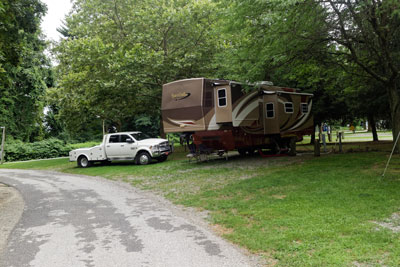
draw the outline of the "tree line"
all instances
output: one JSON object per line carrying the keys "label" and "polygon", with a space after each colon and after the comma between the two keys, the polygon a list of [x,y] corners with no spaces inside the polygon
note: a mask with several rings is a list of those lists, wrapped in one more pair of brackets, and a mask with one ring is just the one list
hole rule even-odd
{"label": "tree line", "polygon": [[38,0],[2,0],[0,3],[0,126],[6,126],[9,132],[14,138],[26,141],[34,141],[36,137],[44,135],[42,124],[43,118],[44,98],[46,89],[54,85],[54,79],[49,59],[45,56],[44,51],[46,47],[46,43],[40,35],[40,21],[46,11],[46,6]]}
{"label": "tree line", "polygon": [[[59,30],[63,37],[51,50],[56,62],[52,69],[43,51],[46,46],[40,34],[39,24],[46,7],[38,0],[2,0],[0,7],[1,21],[6,21],[0,27],[0,76],[1,82],[0,123],[9,124],[13,135],[19,138],[32,140],[40,136],[59,136],[63,138],[90,139],[101,134],[101,125],[114,126],[119,130],[138,129],[158,135],[160,128],[160,105],[162,84],[179,79],[195,77],[221,78],[245,82],[268,80],[282,86],[295,87],[314,94],[313,111],[316,123],[331,121],[349,123],[357,119],[367,119],[373,127],[377,120],[389,121],[395,137],[400,129],[400,3],[396,0],[281,0],[273,1],[237,0],[74,0],[72,10]],[[44,106],[49,109],[45,116],[41,111]]]}

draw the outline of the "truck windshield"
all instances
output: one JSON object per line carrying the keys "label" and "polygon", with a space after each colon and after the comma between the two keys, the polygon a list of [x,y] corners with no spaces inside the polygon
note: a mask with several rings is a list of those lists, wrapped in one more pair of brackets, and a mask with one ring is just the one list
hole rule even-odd
{"label": "truck windshield", "polygon": [[141,133],[132,133],[131,135],[138,141],[140,141],[148,138],[145,134]]}

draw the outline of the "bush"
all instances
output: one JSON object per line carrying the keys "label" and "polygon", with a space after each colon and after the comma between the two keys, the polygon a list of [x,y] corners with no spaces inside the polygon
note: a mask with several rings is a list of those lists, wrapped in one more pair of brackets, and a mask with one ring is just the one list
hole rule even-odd
{"label": "bush", "polygon": [[53,158],[58,157],[67,156],[72,149],[71,145],[66,145],[63,141],[53,138],[41,141],[32,143],[24,143],[20,141],[13,141],[5,145],[5,161],[21,161],[35,159],[40,159]]}

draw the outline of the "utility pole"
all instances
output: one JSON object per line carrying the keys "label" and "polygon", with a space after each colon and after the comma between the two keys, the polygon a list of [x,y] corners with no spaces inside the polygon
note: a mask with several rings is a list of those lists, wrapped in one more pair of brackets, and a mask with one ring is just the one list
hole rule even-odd
{"label": "utility pole", "polygon": [[1,157],[0,164],[3,164],[4,158],[4,151],[5,135],[5,127],[3,126],[1,126],[0,129],[3,129],[2,134],[1,152]]}
{"label": "utility pole", "polygon": [[103,138],[105,134],[105,119],[100,116],[101,115],[96,115],[96,118],[101,119],[102,119],[102,126]]}

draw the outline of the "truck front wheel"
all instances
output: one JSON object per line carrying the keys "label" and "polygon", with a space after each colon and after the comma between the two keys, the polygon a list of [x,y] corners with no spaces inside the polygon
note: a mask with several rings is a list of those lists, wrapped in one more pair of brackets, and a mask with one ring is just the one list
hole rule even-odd
{"label": "truck front wheel", "polygon": [[79,167],[83,168],[90,167],[92,164],[88,159],[86,156],[80,156],[77,161],[78,168]]}
{"label": "truck front wheel", "polygon": [[150,163],[151,161],[151,157],[149,153],[145,151],[142,151],[141,153],[140,151],[136,158],[136,163],[140,165],[146,165]]}

